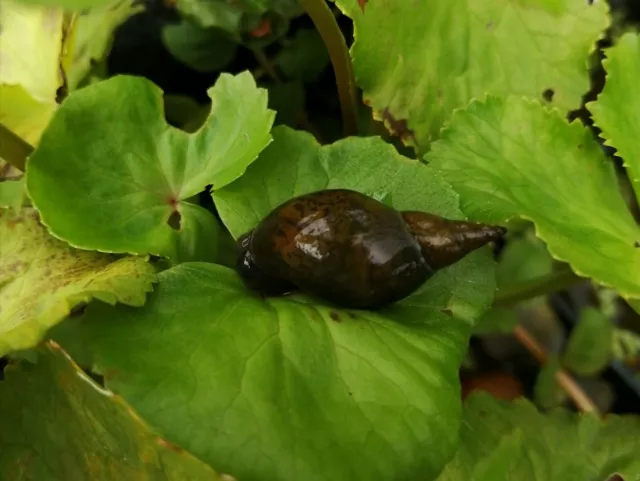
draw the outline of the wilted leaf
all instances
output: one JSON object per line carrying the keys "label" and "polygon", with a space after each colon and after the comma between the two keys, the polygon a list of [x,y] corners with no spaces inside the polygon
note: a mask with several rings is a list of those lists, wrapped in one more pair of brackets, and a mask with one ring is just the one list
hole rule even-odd
{"label": "wilted leaf", "polygon": [[86,4],[91,3],[96,4],[91,8],[87,8],[77,12],[65,42],[66,51],[63,59],[68,88],[73,91],[89,81],[95,66],[104,62],[110,51],[116,29],[132,16],[144,10],[144,4],[136,0],[111,0],[99,1],[83,0]]}
{"label": "wilted leaf", "polygon": [[60,62],[63,34],[65,23],[63,10],[57,6],[48,8],[26,5],[16,0],[2,0],[0,15],[0,122],[31,144],[37,144],[43,130],[50,120],[56,108],[56,93],[62,82]]}
{"label": "wilted leaf", "polygon": [[127,480],[188,481],[220,480],[219,476],[208,466],[177,446],[173,445],[152,432],[121,398],[98,386],[53,342],[38,350],[36,366],[24,360],[6,368],[6,379],[0,382],[0,433],[0,478],[13,481],[44,480],[110,481],[117,479]]}
{"label": "wilted leaf", "polygon": [[94,7],[101,7],[106,5],[113,0],[14,0],[28,5],[31,5],[53,7],[61,7],[70,10],[77,11]]}
{"label": "wilted leaf", "polygon": [[26,208],[17,213],[10,209],[0,209],[0,303],[0,356],[15,350],[31,348],[41,340],[47,330],[65,318],[75,306],[89,301],[93,298],[112,304],[119,302],[136,306],[144,305],[146,295],[155,279],[154,269],[144,258],[128,257],[123,258],[92,252],[76,250],[49,235],[46,230],[38,221],[38,216],[34,210]]}

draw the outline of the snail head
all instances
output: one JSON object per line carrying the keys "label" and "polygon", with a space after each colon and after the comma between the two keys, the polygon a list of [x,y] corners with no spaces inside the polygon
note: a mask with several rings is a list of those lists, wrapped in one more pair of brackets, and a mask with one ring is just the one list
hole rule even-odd
{"label": "snail head", "polygon": [[437,215],[416,211],[405,211],[401,214],[408,228],[419,244],[423,255],[427,263],[434,269],[440,269],[453,264],[475,250],[505,235],[506,229],[502,227],[466,221],[446,219]]}
{"label": "snail head", "polygon": [[263,296],[279,296],[291,292],[296,287],[288,282],[270,275],[259,268],[254,259],[251,249],[251,243],[253,231],[249,231],[237,239],[236,244],[238,251],[236,262],[236,270],[243,280],[246,286],[252,290],[259,293]]}

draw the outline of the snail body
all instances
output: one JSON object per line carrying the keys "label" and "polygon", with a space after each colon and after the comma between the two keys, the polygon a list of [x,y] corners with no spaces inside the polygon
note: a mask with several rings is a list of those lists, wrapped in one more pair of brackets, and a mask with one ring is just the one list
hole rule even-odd
{"label": "snail body", "polygon": [[505,232],[502,228],[467,222],[447,220],[435,215],[421,212],[400,212],[385,204],[358,192],[344,189],[330,189],[311,193],[294,198],[278,206],[259,223],[256,228],[239,239],[240,255],[236,266],[248,286],[266,295],[280,295],[297,289],[344,307],[370,309],[378,308],[398,301],[410,295],[440,269],[455,262],[470,252],[501,236]]}

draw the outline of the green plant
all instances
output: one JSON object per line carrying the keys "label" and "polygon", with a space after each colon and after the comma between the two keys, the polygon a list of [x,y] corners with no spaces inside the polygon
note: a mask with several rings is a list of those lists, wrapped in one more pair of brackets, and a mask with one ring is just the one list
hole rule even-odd
{"label": "green plant", "polygon": [[[148,78],[110,74],[107,59],[116,27],[144,8],[128,0],[5,0],[0,17],[0,157],[25,175],[0,182],[0,355],[9,359],[0,386],[0,479],[194,479],[283,480],[605,480],[617,473],[627,481],[640,476],[640,421],[638,417],[538,410],[530,401],[502,402],[477,393],[461,404],[458,374],[472,333],[510,331],[517,325],[516,310],[537,305],[550,293],[584,279],[609,288],[640,313],[640,228],[631,211],[640,196],[639,117],[640,35],[623,32],[605,52],[606,86],[586,107],[602,137],[625,163],[617,169],[592,131],[579,120],[567,121],[589,90],[589,57],[611,22],[606,3],[575,0],[336,1],[254,1],[188,0],[176,2],[181,22],[162,28],[162,42],[175,58],[197,71],[219,73],[202,102],[166,94]],[[381,198],[399,210],[416,210],[508,226],[508,244],[497,265],[490,249],[481,249],[435,275],[409,298],[379,311],[344,309],[300,293],[262,300],[246,288],[232,267],[236,256],[232,241],[251,229],[273,208],[296,195],[326,188],[348,188]],[[536,402],[545,407],[557,404],[556,378],[566,389],[568,373],[591,375],[605,368],[621,341],[605,312],[586,309],[562,356],[549,361],[536,388]],[[316,27],[334,71],[343,122],[319,130],[294,92],[314,91],[327,58],[310,26],[289,35],[289,24],[306,12]],[[224,71],[244,48],[256,59],[254,70]],[[336,18],[354,25],[354,41],[349,50]]]}

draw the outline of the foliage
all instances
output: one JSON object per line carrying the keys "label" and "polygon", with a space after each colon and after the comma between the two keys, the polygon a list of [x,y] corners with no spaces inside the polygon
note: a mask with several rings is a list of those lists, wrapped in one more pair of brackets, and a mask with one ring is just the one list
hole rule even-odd
{"label": "foliage", "polygon": [[[601,480],[617,473],[629,480],[638,476],[639,417],[577,415],[555,408],[566,400],[555,379],[560,368],[585,376],[597,375],[614,359],[637,354],[637,336],[612,326],[613,300],[602,309],[584,308],[563,352],[549,358],[532,389],[539,410],[528,401],[498,402],[485,395],[472,395],[462,405],[459,372],[472,333],[511,332],[525,310],[545,304],[558,273],[565,272],[606,288],[640,312],[640,229],[636,215],[640,94],[634,83],[640,74],[640,35],[628,32],[614,38],[606,51],[604,89],[579,111],[590,87],[591,52],[612,21],[606,3],[577,0],[465,0],[409,2],[339,0],[332,11],[318,0],[180,0],[145,6],[132,0],[3,0],[0,18],[0,157],[27,171],[15,179],[0,179],[0,355],[10,360],[0,382],[0,479],[202,479],[277,480]],[[238,240],[275,207],[297,195],[328,188],[352,188],[395,208],[508,226],[503,249],[483,248],[440,271],[406,299],[378,310],[347,309],[301,292],[271,298],[249,290],[235,271]],[[202,90],[181,91],[188,81],[114,68],[111,48],[121,25],[138,13],[153,17],[157,43],[181,72],[190,72]],[[592,130],[567,115],[592,115],[599,135],[622,161],[618,169]],[[354,39],[348,52],[343,38],[326,32],[348,32],[353,25]],[[340,135],[351,121],[358,118],[359,135]],[[358,84],[365,105],[352,105]]]}
{"label": "foliage", "polygon": [[612,352],[614,328],[609,319],[596,309],[590,308],[583,311],[576,327],[571,336],[565,353],[564,364],[576,373],[584,375],[592,375],[604,369],[610,360]]}
{"label": "foliage", "polygon": [[377,117],[386,122],[387,127],[423,153],[427,150],[455,109],[465,107],[470,100],[488,94],[526,96],[535,99],[550,98],[550,103],[565,112],[579,107],[581,97],[588,89],[587,56],[609,22],[605,2],[564,1],[452,0],[446,2],[428,1],[415,3],[390,0],[368,2],[362,10],[354,0],[338,0],[338,4],[354,21],[355,41],[351,50],[356,79]]}
{"label": "foliage", "polygon": [[599,146],[587,130],[576,122],[569,124],[556,111],[542,107],[539,103],[514,97],[501,98],[492,96],[483,101],[474,101],[465,109],[457,112],[427,158],[435,167],[440,169],[461,196],[462,210],[469,216],[487,222],[501,222],[517,215],[534,221],[539,236],[545,240],[552,255],[558,259],[569,262],[576,273],[594,278],[598,282],[616,287],[622,294],[635,298],[640,297],[640,251],[635,245],[640,237],[640,229],[628,210],[620,193],[613,166],[604,156]]}
{"label": "foliage", "polygon": [[21,361],[7,368],[6,380],[0,384],[0,424],[4,427],[0,432],[0,471],[12,480],[43,479],[78,479],[78,473],[91,473],[91,479],[109,481],[117,477],[129,480],[142,479],[192,481],[206,479],[214,481],[221,479],[211,468],[181,449],[155,434],[121,398],[105,391],[80,370],[59,346],[50,342],[37,350],[38,358],[35,366],[28,361]]}
{"label": "foliage", "polygon": [[627,33],[618,40],[617,44],[606,52],[607,58],[604,63],[608,75],[605,88],[596,101],[589,104],[588,108],[592,113],[597,126],[602,130],[602,137],[606,139],[606,144],[616,148],[619,156],[623,158],[637,196],[640,198],[640,158],[638,154],[637,139],[640,132],[640,121],[637,114],[640,103],[640,95],[633,89],[635,76],[640,74],[640,37],[632,33]]}
{"label": "foliage", "polygon": [[[177,262],[191,260],[211,260],[215,258],[218,225],[214,217],[201,207],[184,201],[211,184],[219,188],[236,179],[270,141],[269,131],[274,115],[267,107],[266,91],[256,88],[252,77],[247,73],[234,77],[225,73],[208,93],[215,105],[203,128],[190,135],[167,125],[162,113],[161,91],[147,80],[123,76],[107,80],[81,90],[64,103],[44,134],[40,147],[31,157],[28,165],[27,188],[45,223],[53,234],[75,246],[109,252],[163,255]],[[113,123],[118,126],[109,137],[95,136],[100,127]],[[59,155],[64,156],[64,161],[51,161]],[[236,98],[242,98],[242,108],[236,102]],[[146,127],[142,133],[138,128],[141,123]],[[172,215],[178,225],[171,225]]]}
{"label": "foliage", "polygon": [[48,123],[56,107],[56,92],[63,82],[59,74],[59,66],[65,22],[63,10],[55,7],[40,9],[23,5],[16,0],[5,0],[0,11],[0,96],[0,122],[10,128],[27,141],[33,144],[37,143],[41,133]]}
{"label": "foliage", "polygon": [[64,319],[73,308],[94,298],[112,304],[118,302],[139,306],[144,305],[146,293],[151,290],[151,284],[155,279],[155,270],[144,258],[132,257],[120,258],[95,252],[79,251],[50,236],[40,222],[38,213],[28,207],[16,213],[11,209],[0,209],[0,300],[2,307],[0,311],[0,354],[33,347],[40,341],[47,329]]}
{"label": "foliage", "polygon": [[472,395],[465,403],[463,427],[461,433],[461,447],[456,456],[447,466],[438,481],[469,479],[481,481],[516,479],[524,481],[582,481],[588,479],[605,480],[617,473],[624,479],[634,479],[640,472],[640,462],[636,455],[640,445],[640,419],[628,416],[611,416],[603,422],[594,415],[574,415],[561,410],[552,411],[548,417],[537,411],[533,405],[525,400],[519,400],[510,404],[496,400],[485,394]]}

